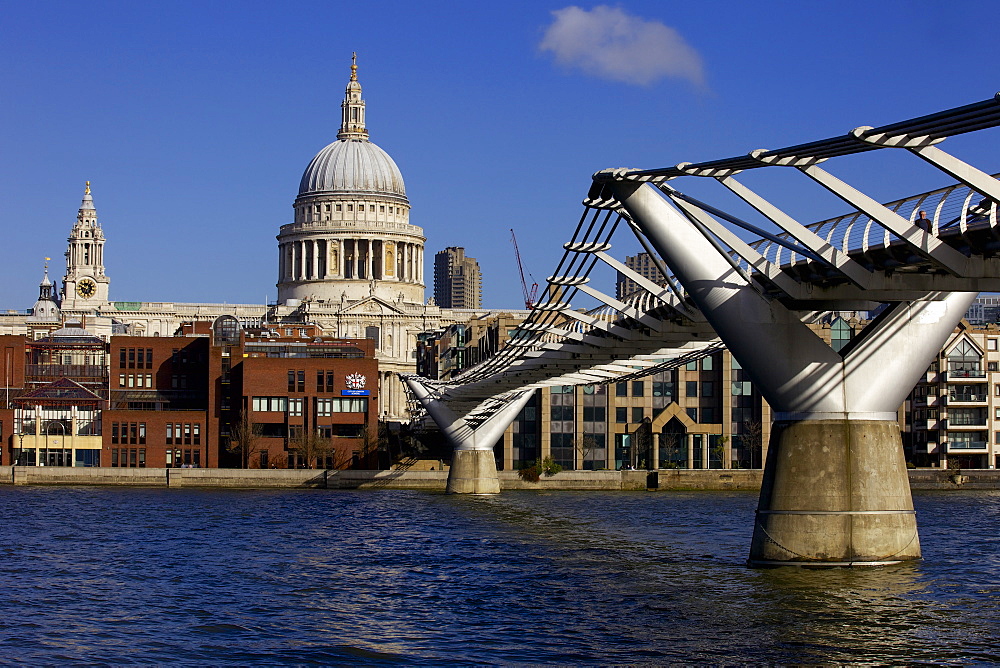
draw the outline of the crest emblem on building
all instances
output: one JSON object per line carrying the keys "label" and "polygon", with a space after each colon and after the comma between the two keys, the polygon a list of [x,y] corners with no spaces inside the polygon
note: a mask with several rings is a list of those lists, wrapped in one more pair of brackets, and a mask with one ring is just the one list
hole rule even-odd
{"label": "crest emblem on building", "polygon": [[364,388],[366,383],[366,378],[364,375],[357,373],[347,374],[345,379],[347,387],[354,390],[359,390]]}

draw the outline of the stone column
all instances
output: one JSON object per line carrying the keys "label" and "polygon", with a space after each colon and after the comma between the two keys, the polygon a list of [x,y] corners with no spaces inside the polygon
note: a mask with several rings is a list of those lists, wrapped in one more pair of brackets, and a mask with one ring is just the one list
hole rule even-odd
{"label": "stone column", "polygon": [[687,469],[694,469],[694,445],[693,434],[688,433],[686,434],[687,464]]}

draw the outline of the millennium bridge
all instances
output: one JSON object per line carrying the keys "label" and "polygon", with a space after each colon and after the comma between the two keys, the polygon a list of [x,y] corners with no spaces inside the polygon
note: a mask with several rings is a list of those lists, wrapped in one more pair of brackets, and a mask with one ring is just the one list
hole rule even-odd
{"label": "millennium bridge", "polygon": [[[882,127],[859,127],[843,135],[775,150],[758,149],[742,156],[656,169],[610,169],[595,173],[581,216],[545,291],[513,339],[495,355],[446,383],[414,376],[404,378],[410,390],[455,449],[447,490],[452,493],[490,494],[500,491],[492,448],[538,387],[615,382],[677,367],[727,346],[775,412],[750,552],[750,565],[882,565],[921,558],[920,547],[896,411],[980,291],[1000,291],[999,180],[941,149],[944,139],[1000,125],[1000,92],[995,98]],[[904,151],[943,172],[942,188],[883,204],[820,166],[839,157],[885,149]],[[805,225],[736,177],[761,168],[789,168],[846,203],[849,214]],[[837,353],[808,326],[827,312],[866,309],[880,313]],[[756,212],[757,224],[681,192],[675,184],[689,177],[713,180]],[[615,233],[634,235],[667,278],[665,287],[649,281],[608,254]],[[598,262],[613,268],[638,285],[640,290],[619,301],[588,284]],[[602,304],[591,310],[573,309],[572,302],[580,294]]]}

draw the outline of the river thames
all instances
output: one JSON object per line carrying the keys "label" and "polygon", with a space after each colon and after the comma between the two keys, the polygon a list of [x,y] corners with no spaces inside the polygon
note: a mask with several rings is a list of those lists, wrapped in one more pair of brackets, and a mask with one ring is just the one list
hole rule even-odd
{"label": "river thames", "polygon": [[991,663],[1000,659],[995,640],[1000,623],[1000,492],[916,493],[924,560],[915,564],[875,569],[747,569],[745,565],[757,495],[748,493],[507,492],[495,497],[468,497],[409,491],[232,491],[159,489],[4,487],[2,630],[0,660],[5,664],[154,664],[170,662],[203,665],[290,664],[500,664],[825,663]]}

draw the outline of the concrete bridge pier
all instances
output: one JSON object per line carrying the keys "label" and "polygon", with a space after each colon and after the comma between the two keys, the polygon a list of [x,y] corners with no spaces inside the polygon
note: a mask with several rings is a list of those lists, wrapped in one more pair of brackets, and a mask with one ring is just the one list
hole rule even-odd
{"label": "concrete bridge pier", "polygon": [[976,293],[927,293],[922,299],[890,303],[887,309],[837,353],[804,323],[803,316],[762,293],[691,220],[650,185],[619,181],[606,183],[660,255],[776,412],[749,558],[750,565],[877,565],[921,558],[896,411],[970,305]]}
{"label": "concrete bridge pier", "polygon": [[450,494],[499,494],[500,487],[493,448],[533,394],[534,390],[521,391],[512,398],[501,399],[503,406],[473,427],[465,417],[460,417],[436,397],[414,377],[408,377],[405,382],[454,448],[446,490]]}
{"label": "concrete bridge pier", "polygon": [[898,425],[895,420],[862,420],[832,416],[828,418],[776,422],[770,443],[748,563],[753,566],[808,565],[884,565],[922,557]]}

